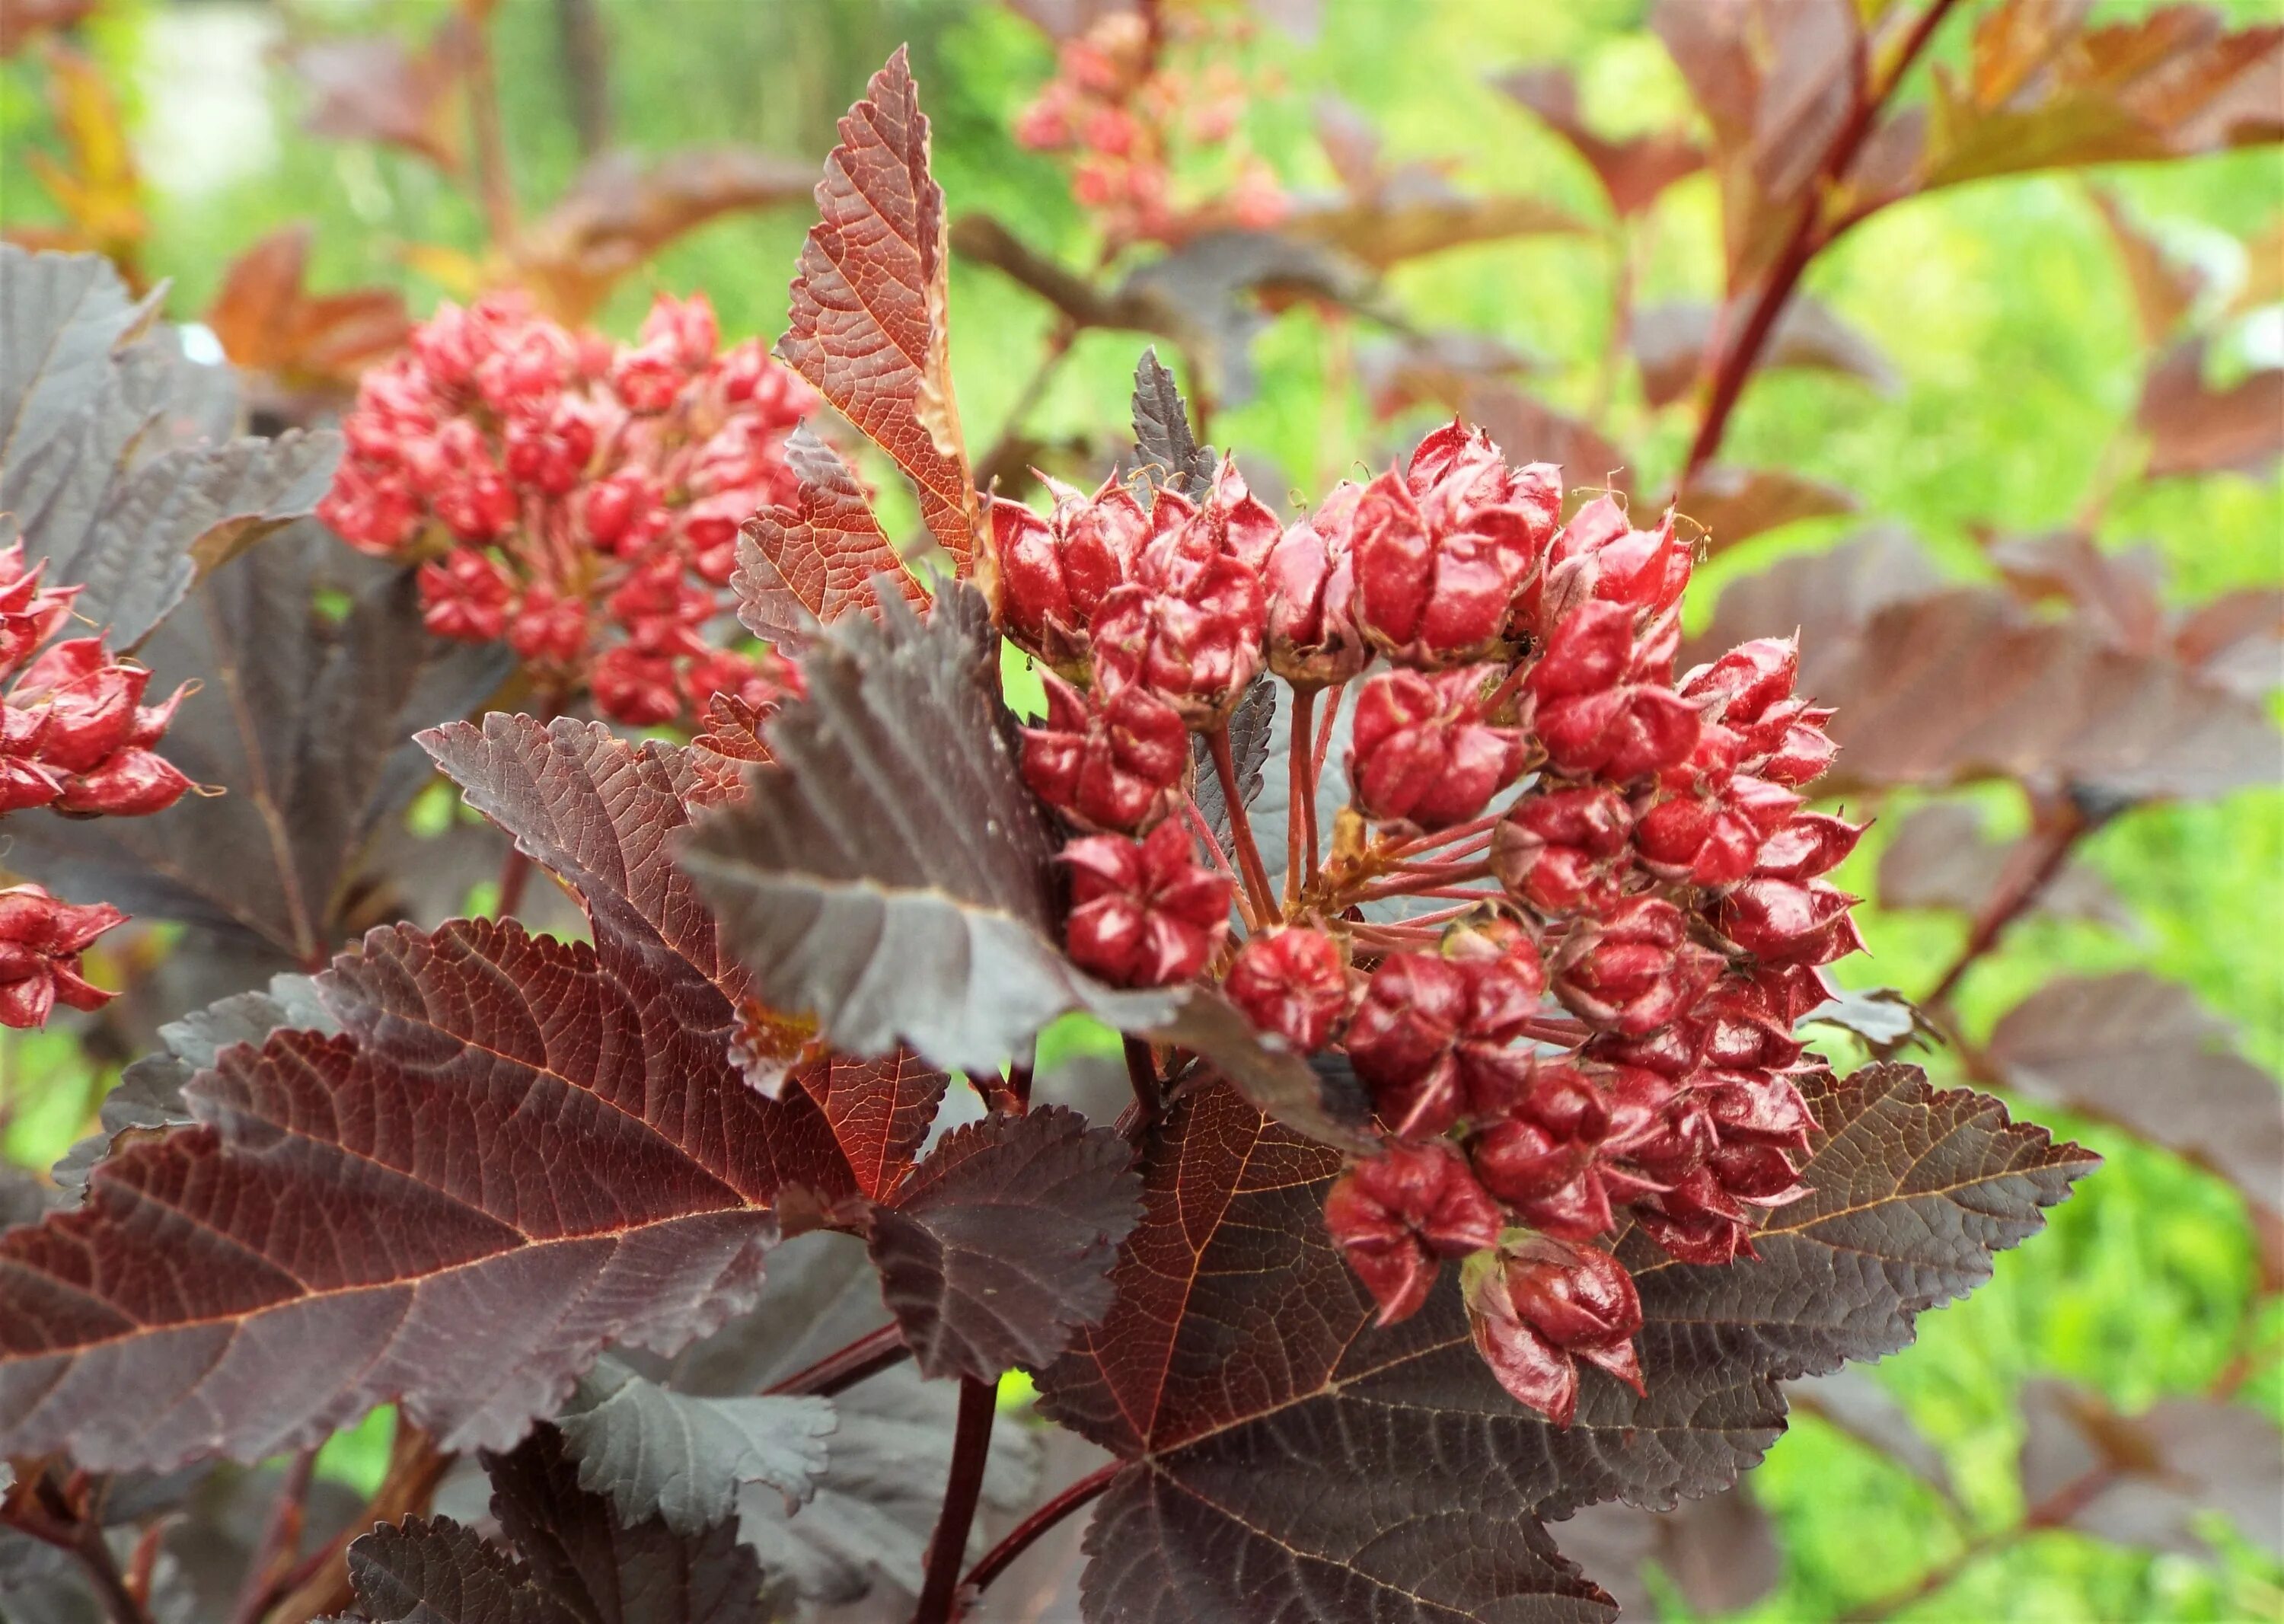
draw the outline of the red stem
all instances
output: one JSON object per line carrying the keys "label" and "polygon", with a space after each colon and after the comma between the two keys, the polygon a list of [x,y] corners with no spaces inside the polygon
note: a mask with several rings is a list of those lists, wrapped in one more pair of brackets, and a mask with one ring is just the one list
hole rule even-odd
{"label": "red stem", "polygon": [[893,1323],[871,1332],[766,1389],[768,1394],[831,1396],[900,1362],[911,1355],[899,1326]]}
{"label": "red stem", "polygon": [[1125,1463],[1113,1460],[1071,1484],[1029,1515],[970,1569],[962,1587],[971,1592],[981,1593],[1045,1533],[1101,1495]]}
{"label": "red stem", "polygon": [[[1308,771],[1312,730],[1312,711],[1316,695],[1314,688],[1295,688],[1288,761],[1288,823],[1286,850],[1285,907],[1288,914],[1297,909],[1304,878],[1314,878],[1313,825],[1314,815],[1312,781]],[[1310,827],[1309,862],[1305,870],[1302,864],[1303,839],[1302,831],[1304,818]]]}
{"label": "red stem", "polygon": [[961,1565],[981,1493],[996,1413],[997,1383],[968,1378],[961,1379],[952,1457],[943,1506],[927,1555],[925,1581],[912,1618],[912,1624],[950,1624],[958,1596]]}
{"label": "red stem", "polygon": [[1163,1094],[1150,1045],[1146,1040],[1129,1035],[1123,1040],[1123,1052],[1138,1112],[1138,1133],[1157,1119],[1164,1108]]}
{"label": "red stem", "polygon": [[1977,918],[1966,944],[1921,1003],[1938,1011],[1945,1007],[1966,973],[1994,948],[2010,925],[2030,908],[2063,868],[2079,841],[2098,824],[2073,805],[2065,803],[2053,824],[2045,833],[2045,845],[2014,884],[2004,886],[1990,899]]}
{"label": "red stem", "polygon": [[1207,736],[1228,812],[1240,868],[1256,914],[1263,923],[1277,918],[1278,910],[1250,825],[1249,814],[1240,794],[1227,722],[1221,723]]}
{"label": "red stem", "polygon": [[1885,83],[1868,94],[1859,92],[1799,206],[1799,216],[1764,281],[1736,341],[1727,347],[1714,371],[1704,415],[1673,493],[1677,500],[1719,449],[1733,412],[1783,310],[1811,260],[1836,237],[1837,230],[1819,230],[1827,191],[1843,179],[1884,105],[1957,0],[1936,0],[1914,20]]}

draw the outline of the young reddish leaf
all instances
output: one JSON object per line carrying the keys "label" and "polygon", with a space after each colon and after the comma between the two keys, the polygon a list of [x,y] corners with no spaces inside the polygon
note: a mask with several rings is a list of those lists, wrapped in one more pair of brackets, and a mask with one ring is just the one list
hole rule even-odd
{"label": "young reddish leaf", "polygon": [[2189,611],[2174,630],[2173,645],[2176,655],[2205,679],[2248,697],[2262,698],[2284,683],[2284,589],[2252,588],[2225,593]]}
{"label": "young reddish leaf", "polygon": [[1536,115],[1587,161],[1619,216],[1631,216],[1647,208],[1665,188],[1703,168],[1706,154],[1692,139],[1678,131],[1663,131],[1618,139],[1605,138],[1588,128],[1578,107],[1576,82],[1567,66],[1553,66],[1519,69],[1495,78],[1495,86]]}
{"label": "young reddish leaf", "polygon": [[2133,297],[2144,341],[2154,348],[2168,341],[2202,290],[2203,278],[2194,268],[2169,259],[2156,242],[2131,218],[2116,194],[2107,188],[2092,188],[2089,193],[2116,247]]}
{"label": "young reddish leaf", "polygon": [[415,153],[450,175],[459,170],[464,158],[457,94],[465,66],[470,30],[481,25],[455,12],[418,51],[387,35],[315,41],[295,48],[286,59],[311,98],[303,125],[312,134],[336,140],[376,142]]}
{"label": "young reddish leaf", "polygon": [[2092,1160],[1970,1093],[1933,1091],[1913,1068],[1875,1065],[1847,1081],[1804,1079],[1819,1128],[1803,1178],[1813,1193],[1776,1212],[1755,1238],[1761,1260],[1714,1269],[1672,1263],[1637,1232],[1620,1253],[1638,1279],[1647,1323],[1639,1341],[1647,1396],[1590,1372],[1574,1425],[1560,1430],[1508,1399],[1474,1354],[1456,1284],[1449,1278],[1413,1319],[1371,1330],[1375,1304],[1343,1266],[1321,1225],[1320,1206],[1341,1159],[1269,1124],[1224,1089],[1191,1095],[1144,1144],[1145,1215],[1114,1273],[1119,1300],[1040,1380],[1048,1414],[1129,1459],[1090,1534],[1089,1620],[1217,1620],[1246,1608],[1412,1620],[1601,1617],[1593,1592],[1553,1556],[1538,1519],[1614,1495],[1652,1506],[1719,1490],[1755,1461],[1783,1426],[1780,1381],[1894,1351],[1910,1339],[1915,1316],[1986,1280],[1994,1252],[2022,1241]]}
{"label": "young reddish leaf", "polygon": [[109,633],[115,649],[130,651],[181,601],[199,575],[220,566],[261,536],[313,509],[329,482],[341,442],[332,432],[228,439],[235,397],[213,400],[216,371],[184,362],[171,331],[144,334],[152,313],[148,304],[133,304],[110,264],[90,257],[33,254],[0,244],[0,543],[22,534],[27,560],[49,559],[49,582],[83,586],[74,614]]}
{"label": "young reddish leaf", "polygon": [[2013,1089],[2109,1122],[2183,1155],[2233,1183],[2257,1207],[2280,1211],[2275,1169],[2284,1163],[2284,1120],[2276,1080],[2235,1051],[2230,1025],[2206,1010],[2188,990],[2139,971],[2096,978],[2066,978],[2049,982],[2003,1017],[1984,1051],[1999,1081]]}
{"label": "young reddish leaf", "polygon": [[393,289],[372,288],[312,297],[305,283],[313,230],[306,223],[286,226],[263,238],[232,262],[203,318],[231,362],[240,367],[274,375],[289,386],[352,389],[364,369],[403,346],[412,325],[401,294]]}
{"label": "young reddish leaf", "polygon": [[1785,470],[1771,468],[1748,469],[1716,465],[1701,469],[1676,503],[1681,514],[1704,527],[1706,556],[1717,554],[1756,535],[1803,519],[1851,512],[1859,505],[1851,496],[1835,487]]}
{"label": "young reddish leaf", "polygon": [[786,460],[800,483],[795,505],[766,508],[746,523],[731,584],[736,595],[739,618],[754,634],[786,650],[804,647],[817,629],[851,611],[876,613],[875,592],[887,584],[909,605],[924,605],[930,597],[926,588],[903,566],[851,472],[836,454],[802,425],[786,441]]}
{"label": "young reddish leaf", "polygon": [[885,1296],[924,1375],[993,1380],[1011,1367],[1040,1368],[1061,1353],[1076,1328],[1098,1321],[1111,1304],[1110,1267],[1139,1216],[1139,1181],[1129,1169],[1131,1147],[1108,1128],[1089,1129],[1077,1113],[1052,1105],[1019,1116],[990,1118],[950,1134],[872,1219],[871,1248]]}
{"label": "young reddish leaf", "polygon": [[492,1484],[491,1511],[503,1534],[524,1558],[537,1588],[564,1601],[576,1618],[598,1624],[763,1624],[760,1565],[754,1552],[739,1542],[735,1523],[719,1521],[693,1534],[677,1534],[658,1517],[629,1525],[618,1521],[606,1497],[583,1490],[557,1430],[543,1425],[505,1456],[487,1451],[479,1457]]}
{"label": "young reddish leaf", "polygon": [[2119,1415],[2099,1394],[2042,1378],[2026,1385],[2022,1400],[2025,1429],[2020,1466],[2024,1500],[2034,1509],[2053,1507],[2049,1523],[2124,1545],[2206,1559],[2215,1552],[2197,1526],[2209,1511],[2223,1512],[2245,1537],[2274,1556],[2284,1556],[2284,1528],[2280,1528],[2274,1509],[2284,1498],[2284,1435],[2259,1409],[2194,1397],[2165,1398],[2140,1415]]}
{"label": "young reddish leaf", "polygon": [[822,218],[809,234],[792,288],[791,325],[778,352],[903,470],[918,487],[922,520],[965,574],[975,548],[979,511],[952,389],[946,341],[947,280],[943,194],[928,170],[929,125],[921,113],[905,51],[901,47],[840,124],[841,138],[815,191]]}
{"label": "young reddish leaf", "polygon": [[[1790,299],[1764,352],[1763,367],[1814,370],[1855,378],[1884,393],[1892,392],[1898,383],[1892,367],[1870,341],[1822,302],[1803,294]],[[1629,332],[1648,402],[1660,408],[1686,397],[1695,384],[1700,363],[1717,316],[1713,306],[1685,301],[1655,304],[1636,313]]]}
{"label": "young reddish leaf", "polygon": [[798,201],[810,194],[812,172],[807,165],[746,147],[726,146],[675,151],[645,166],[624,152],[606,152],[591,162],[551,207],[520,230],[510,252],[517,280],[530,288],[556,318],[570,325],[586,322],[623,277],[678,238],[724,215]]}
{"label": "young reddish leaf", "polygon": [[187,1092],[198,1125],[131,1147],[95,1168],[83,1206],[0,1242],[0,1286],[12,1308],[0,1331],[0,1439],[9,1455],[66,1448],[91,1468],[161,1467],[217,1452],[240,1460],[301,1447],[391,1399],[450,1448],[509,1442],[558,1401],[606,1341],[671,1350],[751,1304],[778,1225],[770,1206],[788,1183],[825,1188],[849,1176],[827,1128],[805,1093],[775,1103],[740,1085],[727,1057],[727,1004],[680,961],[622,942],[610,951],[528,935],[513,922],[463,921],[429,935],[410,927],[377,930],[319,980],[342,1035],[286,1032],[226,1052]]}
{"label": "young reddish leaf", "polygon": [[2230,33],[2219,14],[2187,4],[2163,6],[2132,20],[2084,29],[2085,0],[2006,0],[1977,19],[1968,70],[1964,75],[1937,69],[1920,183],[1922,189],[2038,168],[2172,157],[2276,139],[2284,130],[2277,86],[2284,56],[2284,27],[2261,26]]}
{"label": "young reddish leaf", "polygon": [[1930,566],[1908,542],[1877,535],[1822,554],[1790,558],[1728,587],[1709,625],[1685,652],[1685,660],[1709,660],[1745,639],[1816,629],[1802,644],[1799,692],[1839,710],[1830,730],[1842,746],[1834,770],[1819,783],[1819,794],[1902,785],[1938,787],[1996,775],[2056,787],[2067,783],[2126,797],[2212,795],[2273,778],[2278,730],[2260,706],[2204,682],[2169,656],[2135,657],[2081,621],[2036,619],[1994,589],[1941,588]]}
{"label": "young reddish leaf", "polygon": [[2284,453],[2284,367],[2257,370],[2230,386],[2214,389],[2204,381],[2205,342],[2194,337],[2170,351],[2147,374],[2138,412],[2138,423],[2153,441],[2146,473],[2152,478],[2226,470],[2262,474]]}
{"label": "young reddish leaf", "polygon": [[[601,725],[559,718],[549,723],[494,712],[479,725],[459,722],[420,735],[420,742],[474,808],[508,832],[526,855],[577,892],[596,927],[596,948],[607,970],[630,958],[650,974],[690,988],[682,999],[687,1019],[738,1034],[747,1077],[776,1093],[786,1074],[781,1057],[755,1052],[746,1034],[777,1021],[755,996],[750,977],[721,944],[713,917],[688,878],[673,865],[671,844],[698,813],[734,797],[736,785],[703,755],[655,742],[630,745]],[[820,1112],[841,1155],[809,1170],[806,1182],[822,1193],[880,1197],[896,1183],[922,1144],[949,1080],[899,1050],[875,1060],[823,1058],[793,1070],[792,1081]]]}
{"label": "young reddish leaf", "polygon": [[[1950,909],[1975,917],[1989,904],[2012,867],[2035,859],[2029,842],[1996,842],[1984,836],[1982,819],[1972,806],[1947,800],[1914,808],[1905,816],[1881,856],[1877,879],[1878,901],[1884,909]],[[2042,887],[2031,909],[2054,917],[2086,919],[2125,932],[2135,928],[2135,917],[2098,869],[2071,862]]]}
{"label": "young reddish leaf", "polygon": [[[170,681],[199,680],[204,690],[179,711],[167,734],[166,753],[189,777],[228,792],[185,799],[155,818],[19,819],[10,824],[14,865],[62,894],[102,895],[137,916],[171,918],[200,926],[267,961],[248,980],[286,964],[319,963],[365,923],[389,916],[386,886],[364,883],[363,861],[381,824],[418,788],[426,771],[407,737],[419,728],[468,712],[497,687],[508,662],[507,650],[442,643],[424,632],[413,576],[356,554],[313,522],[270,535],[199,584],[187,610],[170,617],[145,644],[140,658]],[[346,597],[348,609],[317,636],[322,597]]]}

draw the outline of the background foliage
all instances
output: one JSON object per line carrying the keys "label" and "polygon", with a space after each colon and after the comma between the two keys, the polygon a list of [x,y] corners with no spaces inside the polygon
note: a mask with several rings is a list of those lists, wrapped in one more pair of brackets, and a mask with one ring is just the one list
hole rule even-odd
{"label": "background foliage", "polygon": [[[1690,607],[1702,625],[1725,582],[1881,524],[1907,528],[1961,580],[1995,577],[1981,536],[2049,532],[2091,513],[2101,549],[2155,548],[2175,606],[2284,582],[2284,493],[2273,469],[2132,480],[2131,424],[2150,349],[2104,199],[2200,284],[2190,321],[2212,333],[2221,379],[2284,363],[2278,233],[2284,160],[2263,146],[2235,153],[1965,184],[1889,208],[1816,261],[1804,286],[1870,347],[1854,371],[1783,370],[1759,378],[1742,401],[1723,461],[1788,469],[1853,495],[1858,511],[1791,523],[1725,551],[1701,573]],[[2133,1413],[2167,1396],[2223,1391],[2277,1417],[2277,1282],[2241,1191],[2116,1128],[2040,1105],[2038,1116],[2108,1159],[2039,1245],[2005,1257],[1989,1290],[1925,1322],[1919,1344],[1873,1375],[1939,1453],[1952,1495],[1813,1416],[1802,1418],[1751,1480],[1783,1552],[1777,1582],[1739,1617],[1796,1620],[1852,1617],[1944,1576],[1907,1615],[1932,1619],[2244,1619],[2284,1613],[2283,1504],[2264,1487],[2265,1541],[2209,1515],[2210,1553],[2155,1552],[2064,1529],[2021,1534],[2025,1394],[2061,1377]],[[208,313],[237,257],[273,229],[309,222],[312,289],[397,289],[416,315],[458,285],[486,242],[481,203],[410,152],[302,134],[309,89],[286,62],[286,41],[345,33],[426,41],[451,9],[428,0],[268,5],[118,0],[77,33],[119,105],[138,185],[102,153],[102,115],[55,98],[66,77],[35,51],[0,64],[0,220],[13,232],[88,223],[57,206],[43,165],[111,177],[123,205],[101,217],[182,320]],[[739,141],[811,168],[853,87],[903,38],[930,94],[937,175],[958,215],[989,212],[1036,252],[1083,264],[1094,240],[1057,160],[1018,146],[1010,127],[1055,68],[1051,41],[1012,10],[945,0],[599,2],[612,139],[639,152]],[[1688,91],[1634,0],[1518,7],[1506,0],[1328,0],[1235,46],[1253,90],[1246,134],[1295,194],[1337,189],[1317,127],[1322,98],[1340,97],[1379,128],[1390,160],[1436,158],[1464,191],[1524,191],[1590,222],[1607,212],[1576,155],[1486,77],[1526,63],[1568,65],[1596,128],[1618,136],[1688,123]],[[2083,841],[2078,858],[2100,906],[2030,914],[1965,979],[1956,1009],[1970,1039],[2055,975],[2147,970],[2192,989],[2266,1072],[2284,1060],[2284,792],[2272,784],[2211,800],[2135,807]],[[1384,301],[1430,324],[1501,340],[1527,359],[1527,387],[1634,451],[1637,489],[1661,490],[1681,465],[1693,415],[1652,405],[1609,351],[1611,248],[1596,228],[1465,246],[1393,267]],[[1217,415],[1213,437],[1260,453],[1264,493],[1322,486],[1406,446],[1434,408],[1381,423],[1357,380],[1376,324],[1295,302],[1254,344],[1258,392]],[[810,215],[802,186],[791,207],[736,214],[680,238],[610,291],[597,320],[627,333],[657,290],[708,292],[730,337],[782,331],[788,268]],[[536,215],[572,183],[581,152],[556,4],[501,0],[490,22],[506,144],[523,210]],[[1029,392],[1053,311],[994,269],[954,260],[954,371],[978,455]],[[44,1167],[82,1132],[111,1074],[64,1028],[0,1040],[0,1146],[25,1167]],[[1703,174],[1667,190],[1636,230],[1638,303],[1720,296],[1718,197]],[[1116,429],[1138,344],[1131,332],[1084,332],[1028,407],[1024,432],[1044,446]],[[1859,981],[1926,995],[1967,936],[1962,912],[1870,906],[1858,912],[1873,957],[1849,964]],[[1841,880],[1878,902],[1881,856],[1918,798],[1896,792]],[[2018,785],[1985,783],[1963,798],[1994,839],[2028,828],[2031,807]],[[369,1482],[387,1446],[385,1418],[330,1448],[320,1471]],[[1668,1617],[1698,1616],[1675,1571],[1651,1581]],[[1958,66],[1967,48],[1963,23],[1937,38],[1932,59]],[[1942,1046],[1922,1058],[1938,1081],[1962,1077],[1959,1054]],[[2264,0],[2220,6],[2240,25],[2273,17]],[[2126,0],[2095,15],[2130,20],[2151,8]]]}

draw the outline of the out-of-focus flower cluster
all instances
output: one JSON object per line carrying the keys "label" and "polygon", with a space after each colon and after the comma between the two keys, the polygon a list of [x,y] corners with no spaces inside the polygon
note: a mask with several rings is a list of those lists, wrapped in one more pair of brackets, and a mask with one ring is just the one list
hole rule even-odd
{"label": "out-of-focus flower cluster", "polygon": [[784,459],[785,436],[817,403],[807,386],[752,340],[723,350],[708,301],[660,297],[632,345],[559,327],[511,293],[488,296],[465,310],[449,304],[415,332],[405,355],[364,375],[356,406],[342,425],[348,451],[319,515],[354,546],[384,557],[424,559],[418,579],[427,627],[440,636],[480,642],[505,638],[538,683],[563,699],[585,690],[606,715],[640,727],[700,713],[716,691],[760,705],[771,696],[782,668],[713,645],[706,629],[722,613],[740,525],[759,508],[793,500],[797,485]]}
{"label": "out-of-focus flower cluster", "polygon": [[[1329,1228],[1389,1323],[1416,1311],[1453,1258],[1484,1359],[1515,1396],[1566,1425],[1576,1407],[1581,1360],[1638,1386],[1639,1299],[1607,1244],[1631,1221],[1681,1261],[1717,1265],[1750,1252],[1756,1214],[1805,1194],[1796,1172],[1815,1124],[1795,1077],[1805,1066],[1795,1024],[1830,995],[1819,967],[1858,948],[1847,896],[1824,878],[1853,847],[1858,828],[1808,807],[1803,791],[1832,760],[1826,714],[1795,695],[1794,645],[1763,640],[1678,673],[1679,604],[1693,563],[1670,514],[1646,530],[1603,496],[1562,523],[1560,470],[1510,465],[1486,435],[1456,422],[1423,440],[1405,468],[1335,489],[1311,514],[1285,525],[1227,462],[1199,496],[1111,484],[1090,495],[1055,484],[1051,513],[1002,500],[991,508],[1004,628],[1046,666],[1048,715],[1024,737],[1027,780],[1073,831],[1068,950],[1083,968],[1125,986],[1215,979],[1256,1027],[1302,1052],[1341,1051],[1371,1097],[1383,1153],[1356,1161],[1327,1200]],[[1192,733],[1216,731],[1264,668],[1294,687],[1287,714],[1346,706],[1348,791],[1326,863],[1271,894],[1243,886],[1193,809]],[[1298,748],[1295,773],[1314,773],[1320,752]],[[1408,917],[1378,906],[1416,897]]]}
{"label": "out-of-focus flower cluster", "polygon": [[[1097,219],[1114,249],[1138,241],[1176,242],[1213,227],[1267,228],[1283,218],[1288,202],[1268,164],[1244,146],[1240,128],[1249,89],[1232,62],[1250,26],[1241,15],[1146,10],[1111,12],[1060,47],[1057,74],[1019,117],[1014,134],[1029,148],[1072,155],[1072,194]],[[1218,183],[1209,195],[1185,191],[1176,176],[1209,169]]]}
{"label": "out-of-focus flower cluster", "polygon": [[[155,707],[142,704],[152,675],[145,667],[114,656],[102,635],[51,641],[68,621],[80,588],[43,586],[42,564],[27,568],[20,541],[0,553],[0,682],[8,685],[0,715],[0,816],[41,807],[70,816],[145,816],[171,807],[192,785],[186,776],[156,752],[156,746],[189,690],[187,683]],[[43,1026],[57,1000],[83,1011],[99,1007],[114,995],[93,988],[80,975],[79,954],[98,937],[127,917],[107,904],[76,906],[60,902],[35,885],[0,891],[0,1026]]]}

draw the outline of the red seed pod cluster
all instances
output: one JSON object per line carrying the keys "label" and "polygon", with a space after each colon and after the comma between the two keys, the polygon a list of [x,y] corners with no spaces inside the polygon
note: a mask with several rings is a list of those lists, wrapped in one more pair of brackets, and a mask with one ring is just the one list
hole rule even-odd
{"label": "red seed pod cluster", "polygon": [[[1249,88],[1232,63],[1250,30],[1242,17],[1169,9],[1147,18],[1140,12],[1112,11],[1059,49],[1057,74],[1018,117],[1013,130],[1020,144],[1035,150],[1071,155],[1073,195],[1096,219],[1114,246],[1147,240],[1175,242],[1216,226],[1266,229],[1283,218],[1287,202],[1269,166],[1243,144],[1240,129]],[[1209,176],[1215,189],[1210,196],[1192,195],[1178,184],[1176,172]]]}
{"label": "red seed pod cluster", "polygon": [[752,340],[722,350],[712,309],[701,294],[682,302],[661,295],[630,346],[552,324],[517,294],[494,294],[465,309],[448,304],[415,332],[404,355],[366,374],[342,430],[348,449],[319,515],[354,546],[385,557],[423,559],[418,577],[426,625],[437,635],[479,643],[505,638],[539,681],[565,695],[589,691],[602,713],[634,726],[656,725],[701,712],[711,692],[750,688],[775,692],[782,668],[713,646],[708,628],[722,615],[740,525],[758,509],[793,499],[797,486],[784,457],[785,436],[817,403],[807,386]]}
{"label": "red seed pod cluster", "polygon": [[[44,563],[27,568],[20,540],[0,553],[0,682],[8,684],[0,714],[0,816],[40,807],[73,817],[147,816],[172,806],[192,787],[191,780],[155,749],[191,687],[186,683],[157,705],[145,705],[151,673],[139,664],[116,657],[100,635],[50,641],[69,621],[80,588],[43,586]],[[75,905],[59,901],[35,885],[0,891],[0,1027],[43,1026],[57,1001],[82,1011],[98,1008],[115,995],[93,988],[80,974],[79,955],[95,938],[127,917],[109,904]]]}
{"label": "red seed pod cluster", "polygon": [[[1639,1301],[1609,1244],[1633,1223],[1684,1262],[1717,1265],[1749,1253],[1758,1214],[1804,1194],[1798,1171],[1814,1125],[1795,1076],[1808,1066],[1794,1025],[1830,995],[1819,967],[1858,948],[1849,896],[1828,880],[1860,831],[1808,803],[1808,787],[1833,757],[1824,712],[1794,693],[1797,654],[1790,642],[1752,643],[1701,668],[1677,674],[1679,605],[1693,564],[1670,513],[1642,530],[1611,497],[1590,500],[1564,525],[1558,470],[1511,464],[1485,434],[1457,422],[1427,437],[1403,469],[1338,488],[1310,514],[1283,527],[1226,462],[1202,496],[1108,485],[1089,496],[1057,485],[1052,514],[996,504],[1002,621],[1011,636],[1047,663],[1048,717],[1025,734],[1026,778],[1071,832],[1069,950],[1080,965],[1121,986],[1212,978],[1264,1037],[1299,1053],[1342,1052],[1370,1101],[1382,1153],[1356,1159],[1327,1198],[1329,1229],[1389,1323],[1416,1310],[1453,1257],[1482,1355],[1517,1398],[1566,1423],[1576,1404],[1582,1361],[1635,1385]],[[1240,862],[1201,862],[1190,731],[1215,734],[1263,668],[1290,683],[1295,730],[1320,702],[1349,722],[1348,792],[1326,861],[1272,889],[1242,817],[1232,830]],[[1293,832],[1305,824],[1331,732],[1294,740]]]}

